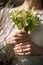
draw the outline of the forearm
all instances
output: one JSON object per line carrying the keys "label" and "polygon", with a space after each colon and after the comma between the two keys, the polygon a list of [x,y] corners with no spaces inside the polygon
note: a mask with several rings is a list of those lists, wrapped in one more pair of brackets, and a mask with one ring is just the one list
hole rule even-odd
{"label": "forearm", "polygon": [[33,43],[32,46],[32,50],[31,54],[34,55],[38,55],[36,56],[43,55],[43,47],[41,47]]}

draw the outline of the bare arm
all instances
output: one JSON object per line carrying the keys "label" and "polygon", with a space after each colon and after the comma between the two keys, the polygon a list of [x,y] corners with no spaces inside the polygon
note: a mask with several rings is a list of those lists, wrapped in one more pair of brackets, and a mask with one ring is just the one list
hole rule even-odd
{"label": "bare arm", "polygon": [[32,52],[31,50],[32,53],[30,54],[34,55],[38,55],[36,56],[43,55],[43,47],[37,45],[33,43],[31,44],[32,46]]}

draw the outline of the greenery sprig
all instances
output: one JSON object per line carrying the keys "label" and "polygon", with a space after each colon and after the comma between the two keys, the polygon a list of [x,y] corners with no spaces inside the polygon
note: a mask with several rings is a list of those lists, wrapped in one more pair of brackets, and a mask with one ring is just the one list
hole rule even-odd
{"label": "greenery sprig", "polygon": [[40,21],[41,23],[40,17],[39,19],[40,14],[33,12],[35,11],[29,10],[18,10],[10,12],[10,17],[14,23],[15,25],[15,27],[16,25],[19,30],[24,30],[28,32],[29,31],[33,30],[35,27],[40,26]]}

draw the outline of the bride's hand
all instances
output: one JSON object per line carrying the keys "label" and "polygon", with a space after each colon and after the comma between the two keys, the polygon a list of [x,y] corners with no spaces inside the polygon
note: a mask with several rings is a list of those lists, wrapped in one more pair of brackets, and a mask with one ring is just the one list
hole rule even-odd
{"label": "bride's hand", "polygon": [[15,38],[16,40],[17,34],[16,30],[15,32],[14,30],[10,35],[5,38],[5,40],[6,44],[13,45],[17,44]]}
{"label": "bride's hand", "polygon": [[9,35],[6,39],[6,43],[14,46],[13,50],[18,54],[21,55],[30,55],[31,53],[31,43],[30,42],[28,33],[25,31],[17,30],[19,31],[14,31],[14,32],[10,34],[12,35]]}
{"label": "bride's hand", "polygon": [[19,30],[18,29],[17,34],[15,38],[16,43],[17,43],[14,48],[13,50],[19,55],[30,55],[31,53],[31,43],[29,38],[29,34],[25,31]]}

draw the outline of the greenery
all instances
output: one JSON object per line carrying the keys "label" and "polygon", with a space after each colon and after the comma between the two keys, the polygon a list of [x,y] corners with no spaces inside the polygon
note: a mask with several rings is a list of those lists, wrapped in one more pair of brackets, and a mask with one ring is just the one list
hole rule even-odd
{"label": "greenery", "polygon": [[36,13],[32,10],[18,10],[10,12],[10,17],[14,23],[16,25],[14,26],[18,26],[16,27],[20,30],[30,31],[34,29],[35,27],[40,26],[40,21],[41,23],[40,17],[39,19],[40,14]]}

